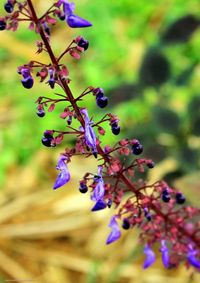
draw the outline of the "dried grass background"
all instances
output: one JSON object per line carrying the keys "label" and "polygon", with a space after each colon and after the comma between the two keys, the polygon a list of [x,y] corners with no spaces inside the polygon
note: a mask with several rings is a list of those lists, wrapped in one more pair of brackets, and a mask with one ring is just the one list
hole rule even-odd
{"label": "dried grass background", "polygon": [[[109,232],[108,223],[113,210],[107,210],[95,213],[90,212],[92,204],[87,194],[83,195],[78,192],[78,179],[87,171],[95,172],[96,165],[95,161],[75,158],[70,166],[72,181],[62,189],[53,191],[52,186],[56,176],[55,163],[60,150],[52,151],[42,147],[31,156],[25,167],[10,159],[5,174],[5,181],[0,196],[0,282],[8,282],[7,280],[23,281],[41,283],[165,283],[200,283],[200,276],[191,269],[187,271],[183,265],[178,269],[166,271],[160,263],[160,254],[155,265],[144,271],[142,265],[144,258],[142,251],[143,247],[138,246],[137,235],[138,231],[134,230],[128,232],[124,232],[121,240],[109,246],[104,245]],[[35,49],[31,43],[27,44],[15,38],[12,33],[3,33],[0,38],[0,46],[8,50],[13,58],[23,57],[24,61],[31,59]],[[0,107],[0,126],[2,131],[7,127],[12,130],[12,125],[16,125],[22,119],[26,119],[25,115],[16,111],[15,105],[12,105],[12,97],[5,99],[3,95]],[[5,69],[1,77],[6,77],[15,72],[16,67],[14,63]],[[7,140],[1,134],[0,139],[0,152],[4,151]],[[44,6],[44,1],[34,1],[38,6]],[[13,136],[13,147],[15,147],[15,141]],[[24,138],[21,147],[24,147]],[[31,99],[28,101],[32,104]],[[8,88],[9,83],[7,79]]]}

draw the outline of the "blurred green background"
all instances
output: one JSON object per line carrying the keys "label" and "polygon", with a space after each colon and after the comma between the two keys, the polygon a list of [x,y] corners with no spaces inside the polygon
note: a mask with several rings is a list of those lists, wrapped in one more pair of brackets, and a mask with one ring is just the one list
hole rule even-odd
{"label": "blurred green background", "polygon": [[[29,30],[23,23],[17,32],[0,32],[0,60],[1,64],[0,79],[1,102],[0,107],[0,181],[1,185],[0,220],[3,231],[0,241],[1,249],[0,260],[12,266],[13,273],[2,263],[2,278],[34,277],[37,282],[103,282],[107,283],[122,282],[176,282],[200,282],[200,277],[190,271],[186,272],[184,266],[177,271],[165,271],[159,264],[143,274],[141,266],[143,259],[141,253],[142,247],[137,247],[137,232],[129,232],[120,243],[114,244],[114,248],[105,246],[104,242],[108,231],[106,227],[111,212],[102,213],[98,216],[91,216],[89,212],[90,206],[89,196],[80,197],[77,191],[78,181],[84,173],[86,167],[94,171],[96,167],[92,161],[75,159],[72,163],[71,168],[73,181],[66,189],[53,193],[51,189],[56,176],[55,167],[57,156],[65,148],[64,144],[53,149],[44,148],[41,144],[41,137],[45,129],[65,129],[64,121],[58,117],[65,105],[58,106],[53,113],[49,113],[42,119],[37,117],[35,100],[40,96],[49,96],[52,92],[46,84],[40,84],[36,77],[34,88],[29,91],[23,88],[16,70],[18,66],[26,63],[33,59],[40,61],[49,62],[46,54],[36,55],[35,42],[39,37]],[[200,73],[199,55],[200,45],[200,2],[196,0],[157,0],[147,1],[119,0],[99,1],[76,0],[76,13],[92,22],[93,28],[71,30],[61,20],[52,30],[52,45],[57,55],[64,50],[73,37],[81,35],[90,41],[90,47],[78,62],[67,56],[62,59],[69,69],[73,93],[78,96],[87,86],[102,87],[109,99],[109,106],[101,111],[90,96],[80,105],[87,105],[90,113],[96,121],[108,111],[118,115],[120,119],[121,131],[119,138],[138,138],[144,146],[144,156],[154,159],[157,165],[147,178],[153,180],[163,178],[170,184],[182,188],[189,202],[198,206],[199,187],[200,111],[200,93],[199,89]],[[35,5],[40,15],[53,1],[34,0]],[[106,134],[103,138],[104,143],[115,143],[118,137],[112,135],[109,127],[105,126]],[[47,261],[52,255],[58,261]],[[69,137],[66,146],[74,142]],[[0,15],[5,14],[1,6]],[[34,253],[37,249],[43,252]],[[49,229],[46,233],[45,224]],[[76,224],[73,219],[79,219]]]}

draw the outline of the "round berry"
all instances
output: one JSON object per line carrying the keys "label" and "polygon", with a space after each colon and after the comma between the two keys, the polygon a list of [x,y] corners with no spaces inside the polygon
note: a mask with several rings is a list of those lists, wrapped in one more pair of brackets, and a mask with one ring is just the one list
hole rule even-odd
{"label": "round berry", "polygon": [[146,164],[149,169],[151,169],[155,167],[155,163],[152,161],[148,162]]}
{"label": "round berry", "polygon": [[84,183],[80,183],[79,191],[82,193],[86,193],[88,190],[88,188],[86,184]]}
{"label": "round berry", "polygon": [[51,137],[46,138],[48,137],[43,137],[42,140],[41,139],[43,145],[47,147],[51,147],[52,145],[51,146],[51,142],[53,138],[54,137],[49,138]]}
{"label": "round berry", "polygon": [[107,106],[108,102],[108,98],[106,97],[100,97],[102,98],[97,98],[96,101],[97,105],[101,108],[105,108]]}
{"label": "round berry", "polygon": [[25,88],[29,89],[33,87],[34,81],[32,77],[28,77],[26,78],[25,78],[21,80],[22,84]]}
{"label": "round berry", "polygon": [[128,219],[124,218],[126,219],[123,219],[122,226],[123,229],[128,230],[130,228],[130,224]]}
{"label": "round berry", "polygon": [[5,30],[6,28],[6,22],[2,20],[0,20],[0,30]]}
{"label": "round berry", "polygon": [[39,109],[37,112],[37,115],[40,117],[44,117],[45,115],[45,111],[43,109]]}
{"label": "round berry", "polygon": [[143,151],[143,146],[139,143],[135,143],[137,144],[132,145],[132,150],[133,154],[138,155],[140,155]]}
{"label": "round berry", "polygon": [[169,191],[168,188],[164,188],[162,192],[163,195],[169,195]]}
{"label": "round berry", "polygon": [[120,127],[118,126],[112,126],[111,128],[112,132],[114,135],[118,135],[120,132]]}
{"label": "round berry", "polygon": [[7,13],[12,13],[14,9],[14,7],[12,3],[8,2],[6,4],[5,2],[4,8]]}
{"label": "round berry", "polygon": [[162,194],[162,200],[167,203],[170,201],[170,195],[168,194]]}
{"label": "round berry", "polygon": [[152,217],[150,213],[146,213],[146,215],[145,216],[148,221],[151,221]]}
{"label": "round berry", "polygon": [[77,45],[85,50],[87,50],[89,46],[89,41],[85,39],[82,37],[81,38],[78,42]]}
{"label": "round berry", "polygon": [[182,195],[184,194],[178,193],[176,195],[176,200],[177,204],[183,204],[186,200],[186,198]]}

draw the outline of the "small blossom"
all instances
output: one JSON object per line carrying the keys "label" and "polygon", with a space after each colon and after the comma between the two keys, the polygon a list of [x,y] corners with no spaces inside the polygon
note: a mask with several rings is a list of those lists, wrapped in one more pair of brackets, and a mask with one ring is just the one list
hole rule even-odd
{"label": "small blossom", "polygon": [[200,259],[199,261],[196,257],[197,252],[198,251],[194,250],[190,245],[189,250],[187,254],[187,259],[190,264],[196,268],[200,269]]}
{"label": "small blossom", "polygon": [[63,13],[64,11],[66,21],[69,26],[69,27],[74,28],[82,28],[92,26],[92,24],[88,21],[78,16],[73,13],[75,9],[75,4],[73,2],[69,2],[66,0],[61,0],[63,1],[58,1],[60,2],[56,5],[61,5],[62,2],[63,4]]}
{"label": "small blossom", "polygon": [[98,166],[98,175],[94,177],[96,183],[97,183],[92,195],[91,199],[97,201],[100,199],[102,199],[105,193],[104,182],[102,176],[102,166]]}
{"label": "small blossom", "polygon": [[106,244],[109,244],[119,239],[121,235],[121,233],[120,229],[116,220],[116,216],[113,216],[110,221],[109,225],[107,226],[110,227],[112,229],[111,232],[108,237],[106,241]]}
{"label": "small blossom", "polygon": [[169,266],[169,252],[167,247],[166,244],[165,240],[162,240],[161,242],[161,246],[160,251],[162,254],[162,261],[165,268],[168,268]]}
{"label": "small blossom", "polygon": [[94,131],[92,127],[91,126],[92,122],[89,119],[88,113],[86,109],[85,108],[81,110],[81,112],[84,116],[85,124],[85,137],[86,145],[92,150],[93,154],[97,153],[96,142],[96,136]]}
{"label": "small blossom", "polygon": [[146,256],[146,258],[144,262],[143,267],[145,269],[149,267],[154,263],[156,258],[155,254],[151,248],[150,248],[148,244],[146,244],[144,249],[144,253]]}
{"label": "small blossom", "polygon": [[25,67],[22,67],[19,71],[19,75],[20,73],[23,77],[22,81],[21,79],[22,84],[25,88],[29,89],[33,87],[34,81],[30,73],[30,69]]}
{"label": "small blossom", "polygon": [[58,161],[56,168],[58,170],[60,170],[60,172],[55,182],[53,189],[56,189],[66,184],[70,179],[70,174],[67,167],[66,163],[67,157],[62,155],[61,155]]}

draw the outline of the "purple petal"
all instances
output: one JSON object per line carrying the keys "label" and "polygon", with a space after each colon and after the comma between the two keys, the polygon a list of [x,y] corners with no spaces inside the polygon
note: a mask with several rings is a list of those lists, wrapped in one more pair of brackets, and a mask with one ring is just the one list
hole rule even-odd
{"label": "purple petal", "polygon": [[92,26],[92,24],[88,21],[76,15],[72,14],[73,15],[69,15],[66,20],[68,25],[72,28],[82,28]]}
{"label": "purple petal", "polygon": [[86,124],[85,129],[85,137],[87,145],[92,149],[96,149],[96,136],[92,127],[88,124]]}
{"label": "purple petal", "polygon": [[149,267],[154,263],[156,258],[155,254],[147,244],[144,249],[144,253],[146,254],[146,258],[144,262],[143,267],[145,269]]}
{"label": "purple petal", "polygon": [[70,174],[68,170],[67,165],[65,162],[67,159],[67,157],[63,155],[60,155],[60,157],[57,164],[56,169],[61,171],[58,176],[55,182],[53,189],[56,189],[66,184],[70,179]]}
{"label": "purple petal", "polygon": [[95,188],[91,197],[91,198],[93,201],[97,201],[102,199],[105,193],[104,183],[100,180],[97,184]]}
{"label": "purple petal", "polygon": [[200,269],[200,261],[195,257],[197,256],[195,256],[197,252],[195,250],[191,249],[190,250],[187,255],[188,262],[193,266],[196,268]]}
{"label": "purple petal", "polygon": [[62,170],[59,174],[55,182],[53,189],[56,189],[66,184],[70,179],[70,175],[68,171],[66,170]]}
{"label": "purple petal", "polygon": [[65,16],[67,16],[72,15],[74,10],[75,10],[75,3],[72,2],[70,3],[66,1],[63,3],[63,9]]}
{"label": "purple petal", "polygon": [[101,210],[107,207],[107,204],[102,200],[98,200],[94,206],[91,210],[92,211],[96,211]]}
{"label": "purple petal", "polygon": [[111,232],[108,237],[106,241],[106,244],[109,244],[119,239],[121,235],[121,232],[119,228],[118,224],[116,220],[116,216],[113,216],[110,221],[109,225],[108,226],[112,229]]}
{"label": "purple petal", "polygon": [[162,261],[165,268],[168,268],[169,266],[169,252],[167,247],[166,244],[165,240],[162,240],[161,242],[161,246],[160,251],[162,254]]}

